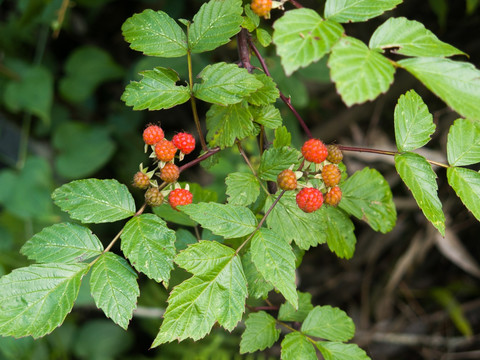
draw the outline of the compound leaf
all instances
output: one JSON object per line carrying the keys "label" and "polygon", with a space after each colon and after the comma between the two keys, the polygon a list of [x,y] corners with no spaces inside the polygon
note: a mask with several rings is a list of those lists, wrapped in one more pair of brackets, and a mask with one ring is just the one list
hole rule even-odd
{"label": "compound leaf", "polygon": [[224,105],[239,103],[246,96],[265,85],[253,75],[248,72],[245,68],[240,68],[235,64],[229,64],[222,62],[206,66],[197,76],[203,80],[200,84],[194,84],[193,92],[195,97],[209,103]]}
{"label": "compound leaf", "polygon": [[115,180],[83,179],[64,184],[53,192],[52,197],[56,205],[60,207],[63,211],[68,212],[71,218],[79,220],[84,223],[98,223],[113,222],[135,215],[135,205],[133,197],[129,192],[126,186]]}
{"label": "compound leaf", "polygon": [[354,336],[355,328],[353,321],[343,310],[329,306],[317,306],[312,310],[310,311],[302,325],[301,330],[305,334],[333,341],[348,341]]}
{"label": "compound leaf", "polygon": [[322,58],[339,38],[344,31],[342,26],[334,21],[322,19],[318,13],[312,9],[302,8],[285,12],[283,16],[274,23],[274,29],[273,40],[277,47],[277,51],[286,74],[289,75],[301,67],[305,67],[312,63]]}
{"label": "compound leaf", "polygon": [[340,342],[326,342],[320,341],[316,343],[318,348],[322,354],[325,360],[370,360],[370,358],[358,345],[354,344],[347,344]]}
{"label": "compound leaf", "polygon": [[391,190],[389,185],[382,175],[376,170],[367,167],[355,173],[344,182],[341,186],[342,194],[342,198],[339,204],[340,208],[361,220],[365,221],[371,226],[373,230],[385,233],[393,229],[396,222],[396,211]]}
{"label": "compound leaf", "polygon": [[447,143],[447,156],[449,164],[455,166],[461,166],[474,164],[480,162],[480,122],[467,119],[457,119],[450,128]]}
{"label": "compound leaf", "polygon": [[284,170],[288,168],[292,165],[297,163],[299,157],[299,153],[297,150],[285,146],[280,148],[271,148],[264,152],[262,155],[260,166],[258,170],[258,175],[262,180],[276,181],[279,173]]}
{"label": "compound leaf", "polygon": [[183,103],[190,99],[190,90],[185,86],[179,86],[175,84],[179,79],[178,74],[173,70],[160,67],[151,70],[147,70],[140,73],[143,77],[139,82],[133,81],[128,84],[123,94],[121,99],[125,102],[127,106],[133,106],[133,110],[156,110],[167,109]]}
{"label": "compound leaf", "polygon": [[30,259],[40,263],[68,263],[81,262],[101,254],[103,250],[103,246],[99,239],[86,227],[70,223],[60,223],[45,228],[40,232],[36,234],[29,240],[24,245],[21,249],[21,253],[25,255]]}
{"label": "compound leaf", "polygon": [[291,332],[285,336],[281,343],[281,360],[317,360],[318,358],[316,354],[315,348],[305,335],[300,332]]}
{"label": "compound leaf", "polygon": [[424,56],[431,57],[435,56],[442,57],[464,54],[463,52],[448,44],[441,41],[430,31],[426,29],[422,23],[413,20],[409,20],[403,17],[397,18],[390,18],[377,28],[370,39],[369,46],[372,49],[380,49],[395,48],[395,52],[401,54],[409,56]]}
{"label": "compound leaf", "polygon": [[89,265],[84,263],[72,264],[51,263],[47,264],[37,264],[13,270],[11,273],[0,278],[0,335],[5,336],[12,336],[16,337],[31,336],[35,338],[41,337],[49,333],[62,324],[66,316],[71,310],[78,294],[82,277],[88,272]]}
{"label": "compound leaf", "polygon": [[289,302],[283,303],[280,307],[278,315],[278,319],[282,321],[290,321],[303,322],[311,310],[313,310],[313,306],[311,302],[313,296],[309,293],[304,293],[297,291],[299,299],[299,305],[297,311]]}
{"label": "compound leaf", "polygon": [[480,221],[480,174],[474,170],[457,167],[451,167],[447,169],[447,175],[448,181],[466,207],[472,212],[476,219]]}
{"label": "compound leaf", "polygon": [[127,222],[121,235],[121,249],[130,262],[138,271],[142,272],[152,279],[158,282],[162,281],[168,286],[170,276],[170,272],[173,268],[173,259],[176,253],[175,248],[175,232],[167,227],[166,223],[160,218],[153,214],[142,214],[142,215],[134,217]]}
{"label": "compound leaf", "polygon": [[270,229],[262,228],[256,232],[251,241],[251,249],[252,259],[258,271],[262,274],[265,279],[277,288],[292,305],[296,310],[298,307],[298,296],[296,292],[295,277],[295,256],[290,245],[280,236]]}
{"label": "compound leaf", "polygon": [[263,311],[260,311],[256,313],[250,313],[245,323],[245,330],[241,336],[240,349],[241,354],[264,350],[264,349],[272,346],[278,339],[280,334],[280,330],[276,328],[275,318]]}
{"label": "compound leaf", "polygon": [[333,47],[328,63],[331,71],[331,78],[335,83],[338,92],[347,106],[362,103],[368,100],[373,100],[380,94],[387,91],[393,81],[395,69],[388,59],[374,50],[370,50],[364,43],[357,39],[350,37],[342,37]]}
{"label": "compound leaf", "polygon": [[431,166],[424,157],[415,153],[408,152],[395,155],[395,166],[399,174],[403,181],[412,193],[418,205],[422,210],[425,216],[438,230],[443,236],[445,233],[445,217],[442,210],[442,205],[438,197],[437,190],[436,175]]}
{"label": "compound leaf", "polygon": [[210,203],[191,204],[182,207],[182,211],[189,215],[192,219],[198,223],[204,228],[211,230],[214,234],[230,238],[236,238],[250,234],[255,230],[257,223],[255,216],[251,211],[251,210],[242,206],[237,206],[228,204]]}
{"label": "compound leaf", "polygon": [[480,71],[471,64],[466,62],[454,61],[449,59],[434,57],[422,57],[420,58],[411,58],[398,61],[398,64],[412,74],[434,93],[438,96],[457,112],[463,116],[475,120],[480,120]]}
{"label": "compound leaf", "polygon": [[93,266],[90,281],[91,293],[95,301],[96,306],[103,310],[106,316],[110,318],[117,324],[126,330],[133,314],[140,291],[136,280],[138,276],[126,260],[115,254],[110,252],[105,252]]}
{"label": "compound leaf", "polygon": [[325,6],[325,18],[340,22],[361,22],[380,15],[385,12],[392,9],[402,2],[402,0],[383,0],[379,1],[365,0],[327,0]]}
{"label": "compound leaf", "polygon": [[165,12],[148,9],[139,14],[136,14],[126,20],[122,27],[122,33],[126,41],[130,43],[130,47],[135,50],[140,51],[149,56],[168,57],[178,57],[187,55],[187,37],[179,25]]}
{"label": "compound leaf", "polygon": [[220,46],[229,42],[230,38],[240,31],[243,18],[241,15],[243,10],[241,0],[212,0],[202,5],[193,19],[193,24],[190,26],[188,34],[188,44],[192,53],[198,53],[212,50]]}
{"label": "compound leaf", "polygon": [[228,204],[235,205],[246,206],[254,202],[258,198],[260,191],[260,185],[258,179],[251,173],[231,172],[227,177],[225,181],[227,187],[226,192],[228,196]]}
{"label": "compound leaf", "polygon": [[187,338],[197,340],[208,334],[216,321],[226,329],[231,331],[241,319],[245,308],[245,301],[247,294],[247,284],[240,259],[232,249],[214,241],[200,241],[178,254],[175,260],[178,265],[195,275],[174,288],[168,299],[168,304],[160,330],[152,346],[155,347],[163,343],[176,340],[181,341]]}

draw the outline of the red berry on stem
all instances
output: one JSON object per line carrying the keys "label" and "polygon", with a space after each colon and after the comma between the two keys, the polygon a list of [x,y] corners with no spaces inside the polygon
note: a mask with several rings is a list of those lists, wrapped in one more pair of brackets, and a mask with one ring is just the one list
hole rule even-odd
{"label": "red berry on stem", "polygon": [[321,140],[315,139],[308,139],[304,144],[301,149],[302,154],[307,161],[319,164],[323,162],[327,158],[328,152],[327,148]]}
{"label": "red berry on stem", "polygon": [[341,190],[338,186],[334,186],[325,196],[325,203],[326,203],[332,206],[337,206],[339,203],[342,197],[342,194]]}
{"label": "red berry on stem", "polygon": [[277,182],[279,186],[282,190],[293,190],[297,188],[297,181],[295,173],[291,170],[290,169],[286,169],[281,172],[277,177]]}
{"label": "red berry on stem", "polygon": [[175,164],[171,163],[167,163],[161,170],[160,173],[160,179],[168,183],[172,183],[176,181],[179,177],[179,169]]}
{"label": "red berry on stem", "polygon": [[317,210],[322,206],[323,202],[323,196],[321,192],[317,189],[313,188],[302,188],[296,196],[296,202],[300,209],[307,213],[313,212]]}
{"label": "red berry on stem", "polygon": [[160,161],[167,162],[173,160],[177,149],[174,144],[170,141],[166,139],[162,139],[162,140],[158,142],[155,146],[155,152],[157,157]]}
{"label": "red berry on stem", "polygon": [[266,17],[269,13],[272,8],[272,0],[253,0],[251,4],[251,8],[253,12],[259,16],[261,16]]}
{"label": "red berry on stem", "polygon": [[194,150],[195,146],[195,139],[191,134],[184,132],[180,133],[178,133],[173,137],[172,141],[173,143],[182,153],[187,154],[191,153]]}
{"label": "red berry on stem", "polygon": [[153,206],[160,206],[163,202],[164,198],[160,191],[157,187],[150,187],[145,193],[145,200],[148,205]]}
{"label": "red berry on stem", "polygon": [[164,138],[164,133],[162,129],[159,126],[155,125],[150,125],[146,127],[143,133],[143,138],[144,142],[148,145],[154,145],[160,141]]}
{"label": "red berry on stem", "polygon": [[193,194],[188,190],[178,188],[180,189],[175,189],[170,192],[168,200],[172,208],[178,211],[177,206],[186,205],[191,204],[193,199]]}
{"label": "red berry on stem", "polygon": [[335,186],[340,182],[341,178],[341,172],[337,165],[333,164],[328,164],[323,167],[322,172],[322,178],[326,187],[331,187]]}
{"label": "red berry on stem", "polygon": [[133,186],[140,189],[145,189],[149,187],[150,183],[150,179],[148,175],[140,171],[139,171],[134,175],[133,182]]}

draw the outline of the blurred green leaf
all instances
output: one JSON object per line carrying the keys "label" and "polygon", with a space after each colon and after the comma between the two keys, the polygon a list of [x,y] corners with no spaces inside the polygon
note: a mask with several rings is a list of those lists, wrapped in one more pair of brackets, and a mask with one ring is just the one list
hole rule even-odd
{"label": "blurred green leaf", "polygon": [[280,335],[280,330],[275,327],[276,323],[275,318],[263,311],[260,311],[256,313],[251,312],[245,322],[245,330],[241,336],[240,347],[240,354],[251,353],[257,351],[261,351],[272,346],[278,339]]}
{"label": "blurred green leaf", "polygon": [[449,184],[455,191],[457,195],[468,209],[472,212],[476,219],[480,221],[480,173],[473,170],[459,167],[449,167],[447,170],[447,176]]}
{"label": "blurred green leaf", "polygon": [[480,2],[478,1],[480,0],[466,0],[466,11],[467,15],[470,15],[474,13],[478,6]]}
{"label": "blurred green leaf", "polygon": [[473,335],[473,330],[471,325],[464,313],[460,304],[456,299],[454,295],[448,289],[442,288],[435,288],[430,291],[433,297],[448,313],[452,321],[460,332],[465,336],[469,337]]}
{"label": "blurred green leaf", "polygon": [[261,28],[257,28],[256,31],[256,35],[257,39],[262,46],[265,47],[269,46],[270,45],[272,41],[272,37],[269,32]]}
{"label": "blurred green leaf", "polygon": [[246,206],[252,203],[256,200],[259,195],[260,191],[260,185],[258,179],[251,173],[231,172],[225,180],[227,187],[226,193],[229,197],[227,202],[232,205],[237,205]]}
{"label": "blurred green leaf", "polygon": [[385,0],[381,1],[363,0],[327,0],[325,6],[325,18],[340,22],[361,22],[380,15],[386,11],[393,9],[399,4],[402,3],[402,0]]}
{"label": "blurred green leaf", "polygon": [[281,343],[281,356],[282,360],[317,360],[318,358],[316,354],[315,349],[311,342],[307,338],[305,335],[300,332],[292,332],[287,334],[284,338]]}
{"label": "blurred green leaf", "polygon": [[450,128],[447,143],[447,156],[449,164],[455,166],[461,166],[474,164],[480,162],[480,122],[467,119],[457,119]]}
{"label": "blurred green leaf", "polygon": [[325,360],[370,360],[370,358],[358,345],[354,344],[347,344],[339,342],[330,342],[320,341],[316,343],[318,348],[323,356]]}

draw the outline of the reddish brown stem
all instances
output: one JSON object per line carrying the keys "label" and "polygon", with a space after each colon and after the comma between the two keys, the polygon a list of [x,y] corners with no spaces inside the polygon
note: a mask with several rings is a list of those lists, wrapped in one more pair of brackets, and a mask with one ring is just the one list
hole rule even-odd
{"label": "reddish brown stem", "polygon": [[206,153],[196,159],[193,160],[179,167],[179,171],[180,173],[185,170],[195,165],[208,158],[216,153],[220,151],[220,148],[218,147],[214,147],[216,148],[208,149]]}
{"label": "reddish brown stem", "polygon": [[297,8],[303,8],[303,6],[301,4],[294,0],[289,0],[290,3]]}

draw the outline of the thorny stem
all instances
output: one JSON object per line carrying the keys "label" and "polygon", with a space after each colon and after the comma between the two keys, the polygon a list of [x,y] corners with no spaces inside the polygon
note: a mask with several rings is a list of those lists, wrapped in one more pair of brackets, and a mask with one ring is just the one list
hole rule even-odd
{"label": "thorny stem", "polygon": [[[402,153],[398,152],[385,150],[356,147],[337,145],[340,150],[345,151],[362,152],[379,154],[384,155],[394,156]],[[451,166],[439,162],[427,159],[425,160],[428,162],[434,165],[445,168],[449,168]]]}
{"label": "thorny stem", "polygon": [[251,164],[239,140],[237,140],[236,143],[237,143],[237,147],[240,153],[244,159],[246,163],[255,177],[256,177],[264,191],[268,194],[269,194],[268,190],[265,187],[260,179],[259,179],[257,174],[255,170]]}
{"label": "thorny stem", "polygon": [[[285,96],[281,91],[279,91],[280,97],[282,100],[292,112],[309,138],[313,138],[310,130],[300,115],[296,110],[291,103],[290,99]],[[253,42],[251,38],[247,38],[248,44],[253,51],[257,57],[261,65],[267,76],[272,77],[269,71],[265,61],[261,55]]]}

